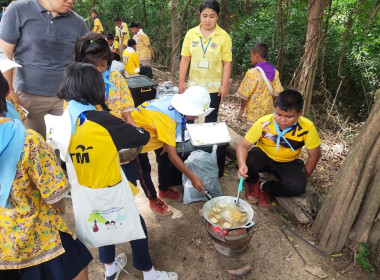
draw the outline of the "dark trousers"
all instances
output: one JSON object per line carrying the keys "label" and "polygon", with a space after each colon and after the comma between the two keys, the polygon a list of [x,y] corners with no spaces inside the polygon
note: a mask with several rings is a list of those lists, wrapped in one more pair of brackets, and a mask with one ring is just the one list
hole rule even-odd
{"label": "dark trousers", "polygon": [[136,159],[126,164],[121,165],[121,167],[126,177],[130,182],[136,186],[137,186],[137,180],[139,180],[139,173],[138,171]]}
{"label": "dark trousers", "polygon": [[271,196],[274,197],[278,197],[297,196],[305,192],[306,184],[305,170],[303,161],[298,159],[290,162],[277,162],[268,157],[259,147],[254,147],[249,151],[246,163],[248,168],[248,177],[246,181],[249,185],[258,182],[259,178],[259,172],[269,172],[274,174],[280,181],[268,181],[263,186],[263,190]]}
{"label": "dark trousers", "polygon": [[213,122],[217,122],[219,108],[221,100],[221,96],[218,96],[218,92],[216,93],[210,93],[211,102],[210,104],[210,108],[214,108],[214,109],[209,115],[205,117],[205,121],[206,123]]}
{"label": "dark trousers", "polygon": [[[157,193],[151,178],[151,167],[148,156],[148,153],[139,153],[137,160],[137,164],[139,172],[140,178],[140,183],[145,194],[148,199],[152,200],[157,198]],[[158,188],[163,191],[167,191],[171,184],[171,171],[173,166],[168,157],[167,153],[160,155],[162,148],[155,150],[156,157],[156,161],[158,165]]]}
{"label": "dark trousers", "polygon": [[147,78],[153,79],[153,75],[152,68],[149,66],[140,65],[140,75],[143,75],[149,77]]}
{"label": "dark trousers", "polygon": [[[144,219],[140,215],[140,221],[146,236],[146,238],[142,239],[134,240],[129,242],[132,250],[133,264],[136,269],[144,271],[150,270],[152,268],[152,264],[149,252],[148,243],[148,237],[147,230]],[[99,258],[102,263],[108,264],[112,263],[115,259],[115,245],[104,246],[99,248]]]}

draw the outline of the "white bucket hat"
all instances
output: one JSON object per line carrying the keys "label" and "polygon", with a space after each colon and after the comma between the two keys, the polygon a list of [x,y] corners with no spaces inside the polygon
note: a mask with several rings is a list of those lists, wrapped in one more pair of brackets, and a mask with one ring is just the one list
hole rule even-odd
{"label": "white bucket hat", "polygon": [[171,105],[179,112],[184,115],[189,116],[195,116],[204,117],[210,114],[215,108],[209,108],[211,100],[208,92],[205,88],[198,86],[192,86],[187,89],[183,94],[178,94],[174,95],[171,101]]}
{"label": "white bucket hat", "polygon": [[8,59],[4,52],[0,49],[0,71],[3,73],[13,68],[18,67],[22,67],[21,65],[16,63],[13,61]]}

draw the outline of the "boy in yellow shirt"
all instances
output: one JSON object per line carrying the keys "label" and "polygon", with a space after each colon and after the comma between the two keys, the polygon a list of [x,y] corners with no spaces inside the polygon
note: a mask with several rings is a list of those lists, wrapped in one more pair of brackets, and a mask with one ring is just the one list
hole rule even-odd
{"label": "boy in yellow shirt", "polygon": [[121,46],[120,49],[125,49],[123,48],[127,47],[127,42],[130,38],[129,31],[127,23],[122,22],[121,18],[120,17],[116,17],[114,20],[115,28],[115,37],[116,35],[119,39],[119,42]]}
{"label": "boy in yellow shirt", "polygon": [[[301,194],[305,191],[306,185],[306,181],[315,169],[321,155],[320,148],[321,141],[313,122],[302,116],[303,98],[301,94],[294,90],[285,90],[279,94],[274,103],[275,109],[274,114],[267,115],[257,120],[249,130],[237,148],[236,153],[239,167],[238,176],[243,176],[248,184],[248,190],[246,194],[247,200],[252,203],[258,203],[258,207],[262,210],[267,211],[270,209],[270,200],[269,196],[275,197],[288,196],[296,196]],[[259,182],[259,172],[272,172],[280,181]],[[305,164],[300,158],[301,150],[305,145],[308,156]]]}
{"label": "boy in yellow shirt", "polygon": [[240,111],[237,119],[242,119],[244,111],[247,118],[247,124],[251,125],[261,117],[273,112],[273,101],[276,95],[283,90],[279,77],[279,72],[267,61],[268,51],[268,47],[265,43],[259,42],[253,46],[250,52],[252,65],[256,66],[248,70],[236,94],[236,95],[242,99]]}
{"label": "boy in yellow shirt", "polygon": [[107,42],[113,55],[113,60],[120,61],[119,43],[117,40],[114,40],[114,37],[111,33],[107,35]]}
{"label": "boy in yellow shirt", "polygon": [[102,24],[101,23],[98,17],[98,14],[96,10],[94,9],[92,9],[91,12],[91,16],[93,20],[92,25],[92,29],[91,31],[95,33],[100,34],[103,30]]}
{"label": "boy in yellow shirt", "polygon": [[140,64],[136,50],[137,42],[133,39],[129,39],[128,41],[128,45],[127,49],[124,50],[123,55],[123,62],[125,71],[123,75],[127,78],[139,75],[144,75],[150,78],[151,79],[153,79],[153,74],[152,69],[150,66],[140,65]]}
{"label": "boy in yellow shirt", "polygon": [[[207,116],[214,108],[209,108],[210,102],[210,96],[206,89],[195,86],[187,89],[183,94],[179,94],[156,100],[144,102],[133,111],[132,116],[137,126],[142,128],[150,133],[150,140],[143,148],[138,157],[138,166],[140,177],[140,183],[149,201],[149,205],[152,210],[158,214],[166,216],[173,213],[166,203],[159,198],[170,199],[180,201],[182,200],[182,194],[171,189],[170,187],[171,165],[173,165],[188,178],[189,178],[195,188],[202,192],[204,191],[204,185],[201,179],[189,170],[178,155],[176,151],[176,135],[181,132],[182,125],[186,124],[186,119],[194,120],[200,116]],[[148,156],[148,151],[154,151],[156,155],[156,160],[158,165],[159,199],[151,178],[151,167]]]}
{"label": "boy in yellow shirt", "polygon": [[133,39],[136,41],[137,45],[137,54],[141,65],[150,66],[150,62],[151,58],[154,58],[154,53],[152,47],[151,47],[149,38],[140,28],[139,24],[133,22],[129,25],[130,31],[134,34]]}

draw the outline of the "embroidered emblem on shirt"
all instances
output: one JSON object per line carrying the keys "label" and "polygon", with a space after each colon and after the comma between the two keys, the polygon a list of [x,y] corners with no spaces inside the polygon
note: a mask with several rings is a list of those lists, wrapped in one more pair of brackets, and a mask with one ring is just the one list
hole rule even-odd
{"label": "embroidered emblem on shirt", "polygon": [[192,41],[192,47],[194,48],[198,46],[199,45],[199,41]]}
{"label": "embroidered emblem on shirt", "polygon": [[214,49],[218,46],[217,45],[216,43],[212,43],[211,46],[212,49]]}

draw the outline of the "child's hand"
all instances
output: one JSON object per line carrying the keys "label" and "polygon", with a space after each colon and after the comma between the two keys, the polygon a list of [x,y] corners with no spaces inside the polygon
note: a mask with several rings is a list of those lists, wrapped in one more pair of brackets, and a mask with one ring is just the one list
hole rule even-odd
{"label": "child's hand", "polygon": [[245,165],[244,165],[240,167],[237,172],[237,173],[239,180],[241,176],[242,177],[245,179],[249,176],[247,175],[248,169],[249,168]]}

